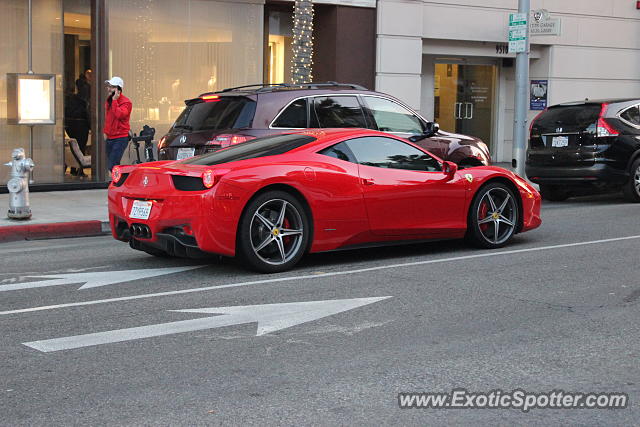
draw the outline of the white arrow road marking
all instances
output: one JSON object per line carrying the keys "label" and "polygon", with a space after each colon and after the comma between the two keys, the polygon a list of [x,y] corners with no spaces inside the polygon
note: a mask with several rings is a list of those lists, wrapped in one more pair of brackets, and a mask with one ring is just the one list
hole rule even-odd
{"label": "white arrow road marking", "polygon": [[38,278],[47,278],[47,280],[0,285],[0,292],[25,289],[64,285],[78,283],[86,283],[78,290],[126,282],[180,272],[205,267],[201,265],[196,266],[189,266],[153,269],[146,269],[115,271],[109,271],[91,272],[28,276]]}
{"label": "white arrow road marking", "polygon": [[316,301],[244,306],[223,307],[179,310],[170,310],[178,312],[220,314],[221,316],[210,317],[130,328],[23,343],[24,345],[43,352],[51,352],[159,336],[258,322],[257,336],[265,334],[315,320],[390,298],[391,296],[379,297]]}
{"label": "white arrow road marking", "polygon": [[494,251],[489,251],[467,255],[384,265],[318,274],[314,274],[280,277],[227,284],[162,292],[88,301],[84,301],[1,311],[0,315],[6,315],[22,313],[26,313],[63,308],[85,306],[150,298],[179,295],[248,286],[270,284],[291,281],[316,280],[371,272],[406,268],[440,263],[455,262],[472,259],[479,259],[491,257],[502,257],[506,255],[534,252],[546,252],[550,250],[599,244],[605,244],[614,242],[640,239],[640,235],[630,236],[573,243],[533,247],[521,249]]}

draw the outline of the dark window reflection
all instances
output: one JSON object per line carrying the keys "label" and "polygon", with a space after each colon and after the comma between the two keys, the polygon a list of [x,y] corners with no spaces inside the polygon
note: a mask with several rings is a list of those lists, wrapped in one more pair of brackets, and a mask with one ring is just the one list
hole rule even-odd
{"label": "dark window reflection", "polygon": [[350,96],[337,96],[335,97],[318,97],[314,98],[314,104],[315,118],[312,113],[311,127],[332,128],[345,128],[358,127],[367,128],[364,114],[356,97]]}
{"label": "dark window reflection", "polygon": [[441,169],[439,162],[429,155],[410,145],[394,139],[382,137],[366,137],[349,140],[344,142],[348,147],[360,164],[370,166],[385,168],[410,170],[421,171],[440,171]]}
{"label": "dark window reflection", "polygon": [[327,148],[319,152],[319,153],[324,155],[353,163],[357,163],[357,161],[347,146],[344,142],[343,142]]}
{"label": "dark window reflection", "polygon": [[295,101],[285,109],[282,113],[276,120],[273,125],[273,127],[282,128],[307,128],[307,118],[306,99],[300,99]]}

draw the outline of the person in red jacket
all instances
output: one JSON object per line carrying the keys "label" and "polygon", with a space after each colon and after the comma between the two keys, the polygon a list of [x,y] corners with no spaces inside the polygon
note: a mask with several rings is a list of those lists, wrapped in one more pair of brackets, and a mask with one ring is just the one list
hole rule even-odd
{"label": "person in red jacket", "polygon": [[104,108],[106,112],[105,117],[104,131],[106,140],[106,150],[108,161],[108,168],[110,172],[115,165],[119,165],[123,154],[128,144],[130,127],[130,117],[132,109],[132,104],[129,98],[122,94],[124,83],[121,77],[113,77],[105,82],[108,94],[108,98]]}

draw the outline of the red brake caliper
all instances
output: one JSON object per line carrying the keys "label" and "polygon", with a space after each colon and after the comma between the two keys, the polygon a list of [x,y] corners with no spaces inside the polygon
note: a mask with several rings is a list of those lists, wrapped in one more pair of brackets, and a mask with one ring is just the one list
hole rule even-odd
{"label": "red brake caliper", "polygon": [[[488,205],[486,201],[482,201],[479,212],[478,219],[481,220],[487,217],[487,212],[488,214],[489,209]],[[489,225],[489,223],[483,223],[485,224],[480,224],[480,229],[484,232],[486,231]]]}
{"label": "red brake caliper", "polygon": [[[283,224],[282,228],[287,229],[291,228],[290,227],[290,224],[289,220],[285,217],[283,221]],[[291,237],[292,236],[286,236],[282,239],[284,244],[287,245],[290,243]]]}

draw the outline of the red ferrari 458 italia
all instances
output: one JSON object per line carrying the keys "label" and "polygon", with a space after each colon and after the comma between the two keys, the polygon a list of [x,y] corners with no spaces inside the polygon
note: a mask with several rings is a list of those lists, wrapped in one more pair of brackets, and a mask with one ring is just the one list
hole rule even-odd
{"label": "red ferrari 458 italia", "polygon": [[408,141],[381,132],[359,129],[333,129],[329,130],[311,130],[265,137],[208,154],[179,161],[166,161],[115,167],[109,191],[109,214],[113,236],[136,249],[160,256],[200,257],[215,254],[238,258],[250,268],[263,272],[279,272],[293,267],[305,253],[425,240],[466,238],[476,246],[495,249],[504,245],[517,233],[533,229],[541,225],[539,193],[522,178],[504,169],[486,166],[458,170],[454,163],[444,161]]}

